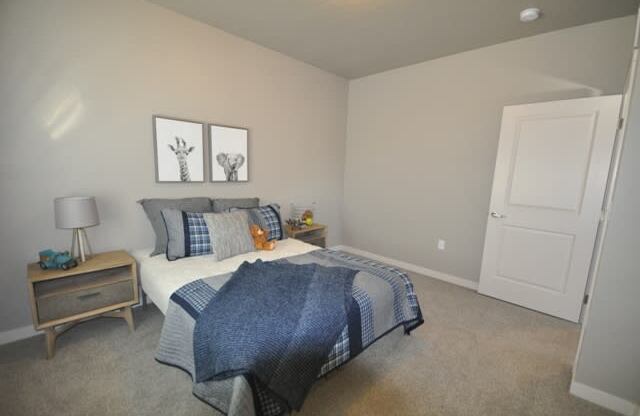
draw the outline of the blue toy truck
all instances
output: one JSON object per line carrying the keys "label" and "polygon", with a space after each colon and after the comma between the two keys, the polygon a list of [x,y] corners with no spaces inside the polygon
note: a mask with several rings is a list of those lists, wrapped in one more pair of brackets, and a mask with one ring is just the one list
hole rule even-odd
{"label": "blue toy truck", "polygon": [[67,270],[74,267],[78,265],[76,260],[72,257],[68,251],[62,252],[57,252],[50,249],[39,252],[40,261],[39,262],[40,267],[44,270],[51,269],[58,269]]}

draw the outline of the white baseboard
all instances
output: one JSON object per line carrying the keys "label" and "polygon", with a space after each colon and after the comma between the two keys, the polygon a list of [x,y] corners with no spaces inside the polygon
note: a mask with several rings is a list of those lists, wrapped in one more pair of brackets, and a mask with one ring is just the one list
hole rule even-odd
{"label": "white baseboard", "polygon": [[401,268],[402,269],[420,274],[460,286],[474,290],[478,290],[478,283],[456,276],[430,269],[420,266],[402,261],[386,257],[345,245],[338,245],[331,248],[338,250],[342,250],[366,257]]}
{"label": "white baseboard", "polygon": [[1,332],[0,333],[0,345],[7,344],[16,341],[28,338],[40,334],[33,328],[32,324],[27,326],[21,327]]}
{"label": "white baseboard", "polygon": [[626,416],[636,416],[640,410],[640,405],[605,392],[575,381],[571,383],[570,389],[570,393],[575,396],[591,402],[605,408]]}
{"label": "white baseboard", "polygon": [[[32,324],[27,326],[21,327],[1,332],[0,333],[0,345],[2,345],[17,341],[35,336],[41,334],[42,332],[34,330]],[[137,308],[143,305],[139,303],[132,306],[133,308]],[[153,304],[153,302],[147,296],[147,304]]]}

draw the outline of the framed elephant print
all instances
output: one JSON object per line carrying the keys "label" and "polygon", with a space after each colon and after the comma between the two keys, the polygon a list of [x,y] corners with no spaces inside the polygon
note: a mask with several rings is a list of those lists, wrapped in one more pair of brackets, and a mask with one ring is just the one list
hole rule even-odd
{"label": "framed elephant print", "polygon": [[248,147],[248,130],[243,128],[209,124],[210,176],[211,182],[244,182],[248,181],[248,166],[249,162]]}
{"label": "framed elephant print", "polygon": [[204,160],[204,140],[205,130],[204,123],[158,116],[153,116],[154,146],[155,150],[156,182],[163,183],[205,182]]}

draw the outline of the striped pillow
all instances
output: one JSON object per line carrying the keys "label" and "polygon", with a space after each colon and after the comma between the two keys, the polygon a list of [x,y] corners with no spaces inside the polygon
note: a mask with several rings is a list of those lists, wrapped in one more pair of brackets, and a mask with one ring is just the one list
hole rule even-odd
{"label": "striped pillow", "polygon": [[168,260],[173,261],[185,257],[197,256],[213,254],[213,248],[207,224],[202,213],[187,212],[171,208],[162,210],[162,214],[167,232],[168,241],[166,255]]}
{"label": "striped pillow", "polygon": [[208,213],[204,214],[204,220],[210,231],[211,235],[211,244],[214,248],[216,258],[218,261],[241,254],[254,251],[255,247],[250,231],[248,215],[247,211],[237,211],[226,213]]}

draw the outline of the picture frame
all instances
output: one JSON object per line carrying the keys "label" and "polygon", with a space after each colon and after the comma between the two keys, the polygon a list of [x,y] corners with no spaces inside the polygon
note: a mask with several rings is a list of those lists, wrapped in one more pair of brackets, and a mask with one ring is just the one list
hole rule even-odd
{"label": "picture frame", "polygon": [[153,115],[152,120],[153,126],[155,173],[157,183],[188,183],[192,182],[199,183],[205,182],[205,124],[201,122],[158,115]]}
{"label": "picture frame", "polygon": [[249,181],[249,157],[248,146],[249,130],[246,128],[209,123],[208,128],[209,171],[209,178],[211,182],[229,182],[233,183]]}

